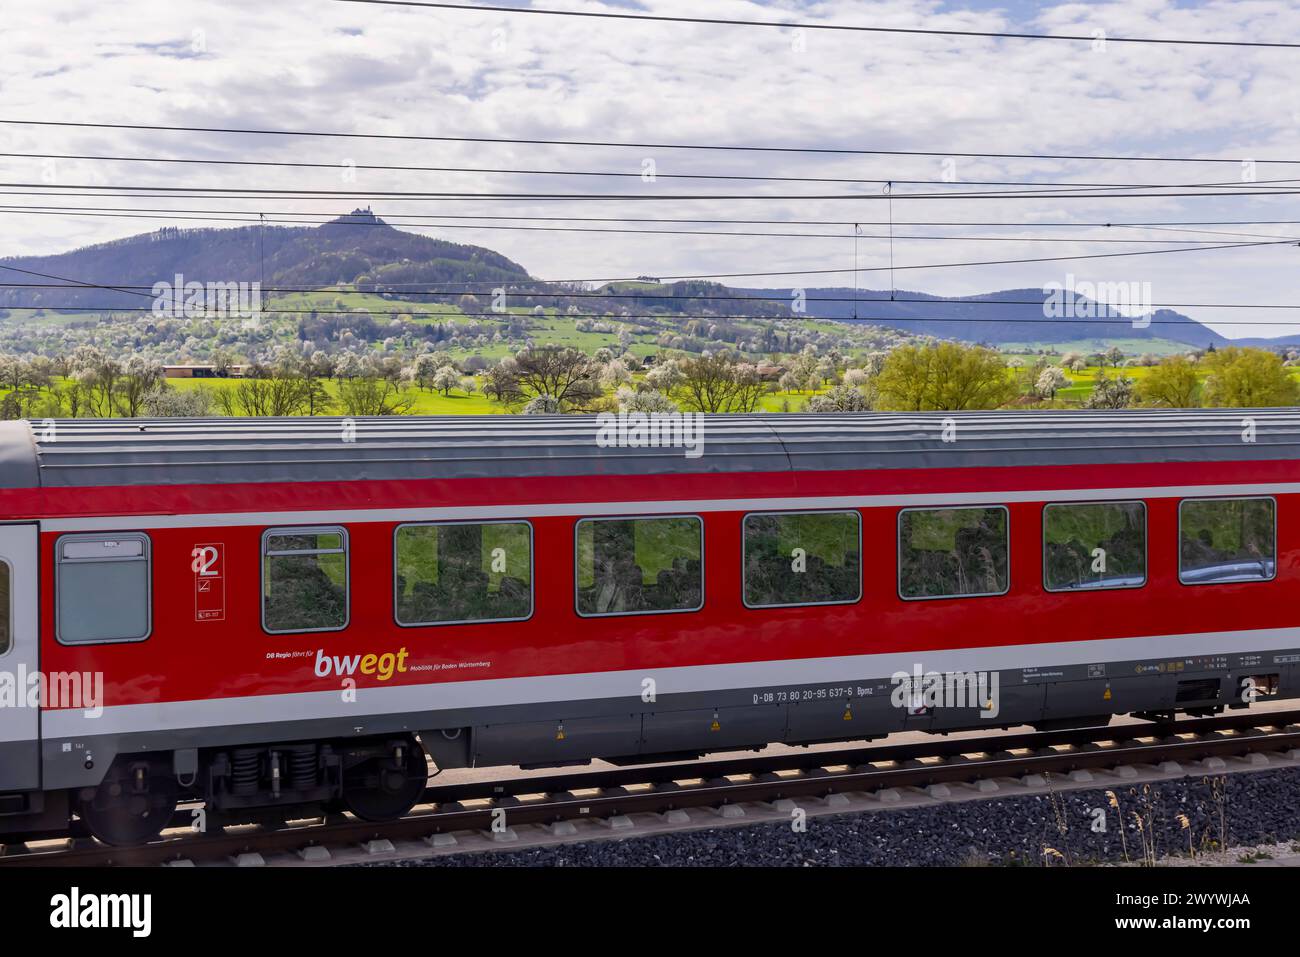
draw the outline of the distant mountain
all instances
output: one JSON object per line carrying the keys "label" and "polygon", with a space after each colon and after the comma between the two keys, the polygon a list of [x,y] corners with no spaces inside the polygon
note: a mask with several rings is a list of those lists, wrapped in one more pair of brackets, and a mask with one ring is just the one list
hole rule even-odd
{"label": "distant mountain", "polygon": [[[254,282],[263,276],[263,249],[265,285],[318,287],[344,283],[378,284],[390,287],[406,284],[519,282],[531,279],[524,267],[489,249],[459,244],[394,229],[367,209],[314,227],[249,227],[230,229],[164,229],[51,256],[3,258],[0,264],[59,278],[44,279],[0,268],[0,282],[58,282],[64,279],[105,285],[143,286],[146,297],[155,282],[173,283],[178,273],[188,282]],[[82,307],[125,308],[149,305],[149,298],[113,290],[0,288],[0,306],[39,305],[51,308]]]}
{"label": "distant mountain", "polygon": [[[809,316],[891,325],[910,333],[998,345],[1017,342],[1063,342],[1080,339],[1159,338],[1203,348],[1213,343],[1217,347],[1231,341],[1192,318],[1170,310],[1156,310],[1148,327],[1135,326],[1130,318],[1109,307],[1068,292],[1062,295],[1065,310],[1062,318],[1047,318],[1043,307],[1049,296],[1041,288],[1011,289],[968,297],[950,298],[909,291],[890,291],[830,287],[805,289]],[[773,290],[753,289],[744,291],[754,295],[770,294]]]}
{"label": "distant mountain", "polygon": [[[187,282],[253,282],[264,276],[265,287],[320,287],[343,284],[379,291],[392,299],[455,302],[465,289],[454,284],[474,282],[480,295],[497,283],[513,286],[517,304],[608,315],[652,313],[670,318],[744,314],[771,318],[792,315],[790,289],[736,289],[710,282],[661,283],[651,277],[589,289],[567,288],[571,298],[531,278],[523,266],[487,248],[455,243],[395,229],[368,209],[361,209],[316,227],[167,228],[52,256],[1,258],[0,263],[29,273],[0,269],[0,282],[69,283],[66,289],[0,287],[0,310],[13,306],[121,309],[151,304],[153,283],[174,283],[178,273]],[[1043,308],[1049,294],[1038,288],[1004,290],[971,297],[949,298],[915,292],[823,287],[805,289],[807,317],[855,321],[892,327],[906,333],[999,345],[1020,342],[1060,343],[1075,340],[1164,339],[1200,348],[1228,343],[1274,346],[1300,343],[1300,336],[1232,341],[1182,313],[1159,309],[1147,327],[1074,292],[1062,293],[1067,317],[1049,318]],[[443,296],[405,295],[405,289],[432,287],[453,284]],[[77,286],[75,282],[140,287],[135,293]],[[550,293],[534,300],[528,292]]]}

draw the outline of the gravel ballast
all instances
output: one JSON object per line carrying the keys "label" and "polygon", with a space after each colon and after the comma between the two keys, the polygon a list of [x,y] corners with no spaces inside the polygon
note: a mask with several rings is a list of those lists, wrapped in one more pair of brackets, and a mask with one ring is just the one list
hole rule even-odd
{"label": "gravel ballast", "polygon": [[1049,865],[1141,862],[1154,850],[1154,857],[1189,854],[1189,843],[1197,856],[1213,853],[1221,846],[1284,843],[1300,837],[1296,798],[1300,791],[1300,767],[1266,771],[1198,776],[1148,783],[1121,783],[1089,790],[1045,790],[1016,797],[943,802],[900,809],[806,817],[804,832],[787,823],[763,823],[472,854],[461,853],[368,866],[711,866],[856,866]]}

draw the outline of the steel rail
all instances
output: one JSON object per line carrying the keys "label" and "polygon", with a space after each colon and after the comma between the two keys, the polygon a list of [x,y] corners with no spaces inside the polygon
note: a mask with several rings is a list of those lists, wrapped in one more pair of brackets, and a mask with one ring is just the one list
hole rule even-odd
{"label": "steel rail", "polygon": [[[509,827],[691,808],[803,798],[821,798],[837,793],[908,788],[1038,774],[1059,774],[1127,765],[1194,760],[1300,748],[1300,730],[1287,730],[1300,716],[1300,711],[1270,714],[1237,715],[1162,724],[1088,728],[939,741],[927,744],[776,755],[760,759],[733,759],[526,778],[427,789],[420,801],[436,804],[437,810],[421,810],[393,822],[373,823],[337,816],[320,823],[166,839],[134,848],[111,848],[87,839],[71,839],[61,848],[37,851],[10,845],[0,859],[0,867],[45,866],[148,866],[179,860],[206,861],[229,859],[248,852],[294,852],[311,845],[352,845],[378,839],[416,839],[458,831],[489,831],[504,809]],[[942,760],[974,754],[989,754],[987,759]],[[464,801],[482,801],[482,807],[464,807]],[[940,759],[942,763],[920,764],[924,757]],[[536,800],[520,800],[518,795],[544,795]],[[598,790],[592,795],[574,794],[578,790]],[[1111,747],[1084,747],[1112,741]],[[1187,734],[1211,736],[1181,740]]]}

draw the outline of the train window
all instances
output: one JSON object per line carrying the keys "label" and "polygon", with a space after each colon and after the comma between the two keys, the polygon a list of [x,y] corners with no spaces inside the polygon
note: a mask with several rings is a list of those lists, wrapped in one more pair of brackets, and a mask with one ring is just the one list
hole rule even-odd
{"label": "train window", "polygon": [[860,552],[860,517],[856,511],[845,512],[757,513],[746,515],[743,521],[743,596],[747,607],[766,607],[857,602],[861,595]]}
{"label": "train window", "polygon": [[6,562],[0,561],[0,655],[6,654],[11,645],[12,623],[11,588],[12,572],[10,565]]}
{"label": "train window", "polygon": [[524,522],[482,524],[466,523],[400,525],[395,534],[395,613],[398,624],[407,626],[525,619],[532,613],[532,547],[531,526]]}
{"label": "train window", "polygon": [[264,533],[262,542],[263,564],[263,591],[262,616],[264,630],[272,633],[340,630],[348,624],[348,574],[347,533],[342,527],[311,527],[307,528],[272,528]]}
{"label": "train window", "polygon": [[576,526],[576,548],[577,612],[584,616],[690,611],[703,607],[702,520],[695,516],[634,519],[583,519]]}
{"label": "train window", "polygon": [[899,515],[899,594],[904,599],[923,599],[1004,594],[1008,589],[1009,575],[1008,512],[1004,506],[927,509],[903,509]]}
{"label": "train window", "polygon": [[148,637],[151,625],[150,568],[150,544],[147,536],[138,532],[112,535],[69,535],[60,537],[56,544],[56,638],[64,644],[135,641]]}
{"label": "train window", "polygon": [[1273,579],[1276,572],[1275,501],[1270,498],[1187,500],[1180,502],[1179,513],[1180,540],[1179,545],[1179,580],[1186,584],[1223,583]]}
{"label": "train window", "polygon": [[1146,508],[1143,502],[1052,504],[1043,509],[1044,553],[1044,587],[1049,591],[1082,590],[1141,587],[1146,582]]}

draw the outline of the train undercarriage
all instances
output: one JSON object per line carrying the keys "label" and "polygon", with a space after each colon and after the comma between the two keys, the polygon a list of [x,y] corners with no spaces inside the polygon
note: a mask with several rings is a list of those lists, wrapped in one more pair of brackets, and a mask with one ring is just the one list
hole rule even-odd
{"label": "train undercarriage", "polygon": [[[762,749],[772,742],[799,745],[873,740],[899,731],[949,732],[1029,726],[1041,731],[1108,724],[1117,713],[1167,725],[1179,714],[1205,716],[1284,696],[1280,671],[1243,677],[1223,672],[1100,677],[1051,685],[1003,682],[1002,709],[992,718],[982,716],[980,701],[965,709],[896,708],[883,693],[846,700],[810,695],[811,701],[772,706],[748,691],[723,707],[653,708],[641,713],[595,714],[577,719],[539,716],[417,732],[395,728],[356,738],[337,737],[333,728],[317,739],[161,750],[122,748],[95,784],[0,795],[0,839],[67,835],[88,835],[112,846],[146,843],[167,828],[187,827],[202,832],[239,824],[277,824],[345,812],[368,822],[401,818],[421,799],[431,769],[498,766],[559,767],[588,764],[596,758],[621,765],[692,759],[709,753]],[[1128,708],[1106,709],[1121,699]],[[1252,694],[1235,693],[1244,682]]]}
{"label": "train undercarriage", "polygon": [[[105,844],[127,846],[151,840],[169,826],[187,826],[201,832],[234,823],[279,823],[289,819],[346,811],[364,820],[381,821],[401,817],[415,804],[426,786],[428,771],[425,751],[412,734],[357,741],[335,742],[299,742],[118,758],[97,787],[80,789],[72,795],[71,808],[84,829]],[[176,814],[179,804],[195,802],[188,820]]]}

